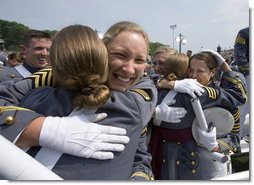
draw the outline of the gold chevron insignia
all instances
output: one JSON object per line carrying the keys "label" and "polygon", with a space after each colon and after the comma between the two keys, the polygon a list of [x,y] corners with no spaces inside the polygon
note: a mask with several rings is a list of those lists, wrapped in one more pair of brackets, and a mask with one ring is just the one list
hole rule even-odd
{"label": "gold chevron insignia", "polygon": [[208,93],[208,97],[212,99],[216,99],[217,97],[217,95],[215,89],[210,87],[204,86]]}
{"label": "gold chevron insignia", "polygon": [[146,135],[147,131],[147,126],[145,126],[142,131],[141,133],[141,137],[142,136]]}
{"label": "gold chevron insignia", "polygon": [[34,73],[30,76],[25,79],[30,79],[32,80],[32,84],[33,88],[37,88],[41,86],[53,86],[52,71],[52,69],[51,68],[48,68],[40,70],[39,71]]}
{"label": "gold chevron insignia", "polygon": [[147,101],[151,101],[151,99],[147,92],[141,89],[133,89],[130,91],[135,92],[139,94]]}
{"label": "gold chevron insignia", "polygon": [[246,45],[246,39],[242,38],[239,34],[236,39],[236,43],[243,45]]}

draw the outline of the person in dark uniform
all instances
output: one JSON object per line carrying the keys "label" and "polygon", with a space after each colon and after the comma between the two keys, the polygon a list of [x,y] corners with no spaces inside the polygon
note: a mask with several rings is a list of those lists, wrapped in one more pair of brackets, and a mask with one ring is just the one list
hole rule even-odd
{"label": "person in dark uniform", "polygon": [[[249,27],[242,29],[239,31],[235,40],[234,51],[234,56],[235,58],[234,63],[236,64],[238,71],[242,73],[244,76],[246,81],[247,87],[247,93],[246,93],[249,98],[250,94],[250,87],[249,62]],[[240,106],[240,122],[241,128],[240,133],[241,137],[244,137],[249,132],[245,133],[243,129],[244,128],[244,124],[246,117],[247,114],[249,114],[250,104],[250,100],[248,100],[245,104]]]}
{"label": "person in dark uniform", "polygon": [[[213,166],[203,159],[200,156],[196,149],[197,145],[193,137],[191,128],[195,115],[191,102],[192,97],[188,94],[178,93],[169,89],[159,89],[158,100],[158,106],[166,103],[172,99],[175,99],[175,104],[170,106],[182,107],[186,109],[187,113],[184,117],[180,119],[180,123],[173,123],[154,119],[150,120],[153,123],[152,134],[149,147],[152,155],[152,163],[153,171],[155,175],[155,179],[166,180],[192,180],[211,179],[214,171]],[[199,98],[201,104],[203,109],[211,107],[220,107],[228,110],[233,113],[238,105],[246,101],[246,97],[243,91],[244,87],[240,80],[244,77],[232,71],[228,67],[225,71],[222,83],[225,89],[215,86],[210,86],[211,81],[218,63],[221,65],[225,65],[223,61],[214,58],[214,53],[204,52],[193,55],[190,59],[190,67],[189,76],[197,79],[202,85],[209,85],[203,87],[205,91]],[[187,74],[186,72],[188,68],[188,57],[183,54],[176,53],[168,57],[166,60],[164,68],[164,75],[171,81],[185,78]],[[223,152],[234,149],[235,137],[233,137],[233,141],[223,142],[212,139],[203,145],[211,151]],[[201,67],[196,59],[202,61],[209,66],[200,70]],[[194,76],[198,71],[202,74],[207,74],[199,78]],[[193,68],[195,63],[199,69]],[[234,126],[234,129],[238,128],[239,124]],[[231,130],[233,132],[237,132],[237,130]],[[207,72],[203,70],[207,68]],[[227,143],[225,147],[224,143]]]}
{"label": "person in dark uniform", "polygon": [[[111,125],[126,129],[130,141],[125,147],[124,151],[118,153],[114,153],[114,158],[110,160],[98,160],[87,158],[74,157],[82,155],[81,152],[75,149],[75,143],[72,151],[68,151],[64,146],[65,136],[60,141],[56,139],[61,133],[64,128],[60,128],[61,124],[59,124],[59,128],[55,129],[51,128],[52,135],[46,140],[43,133],[48,134],[50,132],[44,132],[44,123],[51,120],[54,121],[64,122],[71,121],[72,117],[65,117],[61,118],[57,117],[52,118],[48,117],[44,118],[41,115],[24,108],[12,106],[1,107],[1,118],[5,124],[0,126],[0,134],[13,141],[22,130],[26,127],[16,143],[20,146],[31,146],[31,140],[38,146],[38,142],[49,148],[74,155],[73,157],[64,153],[53,167],[53,171],[64,179],[69,179],[76,180],[80,179],[99,180],[125,180],[129,179],[136,180],[149,180],[153,178],[153,174],[150,166],[151,156],[147,151],[146,140],[146,127],[155,107],[157,99],[157,89],[149,78],[143,76],[146,65],[148,50],[148,40],[147,36],[141,27],[134,23],[124,21],[114,24],[105,34],[103,40],[107,47],[109,54],[109,77],[107,83],[112,90],[109,98],[106,104],[101,106],[95,113],[107,113],[108,117],[100,122],[100,125],[106,126]],[[74,106],[58,106],[62,101],[57,92],[61,92],[60,90],[42,87],[42,89],[31,91],[29,97],[23,100],[22,105],[36,109],[36,111],[44,111],[44,114],[51,113],[55,110],[63,114],[59,116],[66,116],[73,111]],[[44,70],[44,71],[36,73],[31,77],[13,85],[13,87],[8,89],[10,95],[15,97],[10,98],[8,95],[2,96],[1,105],[12,105],[19,102],[30,89],[39,85],[50,83],[50,70]],[[31,138],[34,134],[29,131],[39,124],[43,124],[42,129],[35,138]],[[70,97],[71,93],[63,92],[61,97],[66,97],[66,104],[71,105]],[[47,102],[43,102],[43,98],[49,99],[48,106],[50,110],[46,110],[40,106]],[[72,115],[79,118],[83,115],[83,111],[75,111]],[[15,120],[8,119],[3,116],[14,114]],[[37,94],[45,94],[45,96],[38,99]],[[37,78],[39,75],[44,76],[44,80]],[[24,120],[19,115],[26,115]],[[14,89],[22,91],[14,93]],[[89,142],[85,141],[89,147]],[[68,143],[69,148],[72,143]],[[89,139],[94,141],[94,138]],[[15,123],[17,119],[19,122]]]}
{"label": "person in dark uniform", "polygon": [[6,66],[11,67],[15,67],[22,64],[23,62],[23,57],[21,57],[19,53],[14,52],[14,53],[9,54],[8,56],[8,60]]}
{"label": "person in dark uniform", "polygon": [[13,68],[9,67],[6,67],[1,71],[0,76],[0,84],[9,85],[21,80],[35,72],[48,66],[49,61],[48,60],[49,54],[49,50],[52,43],[50,34],[44,31],[34,30],[29,30],[25,35],[23,41],[24,42],[20,45],[21,51],[24,54],[25,60],[22,65],[17,66]]}

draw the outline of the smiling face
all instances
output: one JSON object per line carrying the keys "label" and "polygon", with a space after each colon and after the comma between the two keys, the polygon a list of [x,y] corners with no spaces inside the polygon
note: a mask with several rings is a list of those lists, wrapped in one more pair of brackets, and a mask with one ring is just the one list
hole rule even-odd
{"label": "smiling face", "polygon": [[28,46],[21,46],[22,48],[22,52],[25,56],[26,60],[27,63],[32,66],[38,68],[43,68],[47,66],[49,61],[48,62],[49,56],[49,50],[50,48],[52,43],[50,39],[46,38],[32,38]]}
{"label": "smiling face", "polygon": [[108,84],[110,88],[116,90],[121,91],[125,91],[135,84],[140,78],[143,74],[145,70],[146,66],[147,56],[148,54],[146,41],[142,35],[134,32],[128,31],[123,31],[118,34],[107,46],[108,51],[109,55],[109,71]]}

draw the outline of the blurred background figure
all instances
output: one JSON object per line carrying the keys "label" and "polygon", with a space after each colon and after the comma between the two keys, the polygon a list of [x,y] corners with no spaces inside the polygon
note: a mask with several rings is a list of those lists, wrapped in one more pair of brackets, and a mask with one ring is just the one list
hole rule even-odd
{"label": "blurred background figure", "polygon": [[189,58],[190,58],[192,54],[192,50],[187,50],[187,53],[186,53]]}
{"label": "blurred background figure", "polygon": [[6,66],[10,67],[14,67],[18,65],[22,64],[23,59],[22,58],[19,54],[20,53],[12,53],[8,55],[8,60]]}
{"label": "blurred background figure", "polygon": [[0,65],[4,66],[5,65],[6,65],[8,59],[8,55],[5,51],[4,45],[2,44],[0,44]]}

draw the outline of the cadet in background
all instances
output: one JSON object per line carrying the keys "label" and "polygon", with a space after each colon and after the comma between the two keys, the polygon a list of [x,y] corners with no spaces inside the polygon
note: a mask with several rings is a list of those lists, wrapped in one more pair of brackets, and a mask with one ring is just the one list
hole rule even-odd
{"label": "cadet in background", "polygon": [[244,137],[249,134],[249,131],[246,132],[244,129],[244,124],[246,117],[247,114],[249,114],[250,106],[250,77],[249,72],[250,74],[249,57],[249,27],[246,28],[242,29],[238,32],[238,33],[235,40],[234,51],[234,63],[237,67],[238,71],[242,73],[244,75],[246,82],[247,86],[247,90],[246,94],[248,98],[247,102],[243,105],[240,106],[240,121],[241,129],[240,131],[241,137]]}
{"label": "cadet in background", "polygon": [[12,53],[8,55],[8,61],[6,65],[6,66],[11,67],[15,67],[22,64],[24,59],[22,59],[24,58],[20,56],[19,53]]}
{"label": "cadet in background", "polygon": [[2,43],[0,43],[0,65],[5,66],[8,60],[8,53],[5,52],[4,44]]}
{"label": "cadet in background", "polygon": [[[186,102],[190,101],[191,97],[186,94],[177,93],[167,97],[170,97],[176,99],[176,103],[170,106],[186,108],[187,114],[177,122],[171,122],[158,119],[153,122],[155,126],[152,131],[151,144],[150,142],[151,151],[153,158],[152,164],[156,179],[173,180],[180,179],[184,180],[197,179],[210,179],[216,176],[223,176],[227,171],[226,167],[208,157],[206,158],[200,156],[196,149],[195,143],[192,136],[191,127],[193,121],[195,117],[191,104]],[[234,115],[235,121],[234,128],[225,138],[221,138],[217,141],[213,135],[210,140],[204,140],[202,144],[210,151],[225,152],[240,152],[236,150],[239,145],[239,112],[236,106],[245,102],[246,98],[244,90],[245,86],[241,83],[237,84],[243,79],[242,75],[232,71],[218,53],[212,51],[195,54],[189,59],[194,61],[190,65],[189,77],[195,78],[204,85],[208,85],[209,87],[204,86],[205,91],[199,98],[202,106],[205,108],[217,106],[222,107],[228,110]],[[181,64],[180,55],[177,61],[177,54],[173,54],[165,64],[168,63],[168,67],[164,67],[165,71],[164,76],[171,72],[170,79],[174,81],[174,75],[182,79],[186,73],[183,68],[187,68],[188,66],[187,62]],[[215,69],[221,66],[224,70],[222,85],[225,89],[215,86],[212,80],[215,74]],[[159,90],[159,94],[158,107],[167,107],[167,102],[163,102],[167,95],[170,94],[170,90],[165,89],[171,87],[163,85],[164,89]],[[212,134],[217,134],[213,130]]]}
{"label": "cadet in background", "polygon": [[23,65],[20,65],[13,68],[6,68],[1,71],[0,76],[0,84],[5,85],[9,85],[21,80],[26,77],[37,71],[46,67],[49,65],[48,56],[49,58],[49,50],[52,43],[50,34],[46,32],[37,30],[29,30],[25,35],[22,44],[20,45],[21,51],[25,58],[25,61],[23,61]]}

